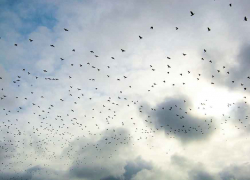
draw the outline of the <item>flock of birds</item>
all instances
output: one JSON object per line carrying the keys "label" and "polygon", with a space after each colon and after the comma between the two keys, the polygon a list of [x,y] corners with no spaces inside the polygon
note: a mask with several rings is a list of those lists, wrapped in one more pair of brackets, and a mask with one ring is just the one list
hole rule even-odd
{"label": "flock of birds", "polygon": [[[198,124],[194,124],[187,127],[185,125],[185,120],[192,120],[192,107],[188,107],[188,100],[184,99],[173,105],[158,107],[151,107],[149,112],[138,100],[130,99],[124,96],[122,89],[118,93],[118,97],[108,97],[99,108],[91,108],[92,111],[99,114],[97,118],[93,115],[82,115],[80,108],[74,108],[74,105],[83,105],[87,100],[92,101],[94,98],[83,93],[84,88],[77,84],[68,86],[63,88],[67,93],[67,97],[59,98],[57,102],[53,102],[44,95],[38,94],[39,100],[33,97],[39,92],[33,91],[35,84],[30,84],[30,95],[24,97],[20,93],[13,98],[12,94],[7,88],[3,88],[5,80],[4,77],[0,77],[0,100],[3,105],[1,111],[0,131],[1,135],[0,142],[0,173],[8,170],[12,170],[17,165],[22,168],[25,164],[29,169],[42,159],[46,159],[48,163],[60,159],[64,159],[65,165],[69,166],[73,159],[78,166],[88,163],[74,158],[77,151],[72,144],[73,141],[80,141],[81,138],[95,137],[99,137],[97,143],[89,141],[80,149],[84,150],[97,151],[90,161],[93,162],[99,159],[112,159],[118,148],[112,149],[108,156],[102,154],[109,146],[118,145],[127,146],[133,139],[133,143],[147,139],[153,138],[157,135],[157,131],[164,130],[166,135],[170,138],[181,137],[177,134],[185,134],[186,137],[191,133],[196,133],[198,137],[217,129],[212,118],[210,119],[206,118]],[[22,81],[28,82],[24,80],[31,77],[37,81],[44,79],[50,81],[62,81],[58,78],[44,77],[49,70],[44,69],[42,75],[33,75],[27,68],[23,68],[12,82],[15,88],[22,88]],[[128,117],[119,117],[119,110],[133,106],[144,119],[146,113],[146,120],[141,124],[128,114],[129,120],[124,120]],[[178,121],[184,123],[179,126],[174,125],[171,121],[161,122],[155,125],[155,118],[158,111],[164,111],[167,119],[168,116],[174,117],[174,121]],[[112,122],[119,122],[121,127],[132,127],[135,136],[120,130],[116,128],[112,128]],[[235,128],[240,129],[241,127],[250,128],[247,121],[248,116],[238,120],[241,125],[235,125]],[[204,100],[197,108],[205,111],[204,115],[206,115],[206,109],[213,107],[209,105],[209,100]],[[95,69],[98,72],[102,72],[102,69],[88,62],[85,64],[79,64],[77,66]],[[16,101],[18,105],[21,101],[23,105],[10,109],[4,105],[11,101]],[[98,124],[92,120],[98,118],[105,119],[106,126],[104,129],[102,123]],[[223,65],[222,69],[218,69],[216,73],[226,72],[229,76],[230,72]],[[129,79],[129,75],[123,75],[115,79],[118,81]],[[66,112],[61,112],[60,108],[65,107],[64,102],[70,102],[66,107],[70,110]],[[173,73],[170,62],[167,66],[167,74]],[[65,150],[67,155],[57,155],[58,149]],[[226,124],[231,117],[221,114],[226,119],[220,124]],[[150,91],[159,84],[154,82],[146,91]],[[149,64],[150,71],[156,71],[155,65]],[[178,75],[182,76],[193,73],[189,70]],[[25,118],[22,113],[27,113],[27,110],[33,113]],[[92,54],[97,58],[100,56],[96,54],[93,49],[88,52]],[[87,79],[92,82],[99,81],[95,77]],[[243,83],[239,83],[243,91],[247,90]],[[228,107],[237,106],[236,103],[227,103]],[[202,74],[198,73],[196,79],[198,82],[201,78]],[[34,162],[27,165],[25,161],[29,162],[32,157]],[[166,84],[167,80],[162,78],[161,83]],[[49,164],[43,163],[42,167],[49,167]],[[190,10],[190,16],[195,16],[194,12]],[[105,74],[106,78],[111,78],[111,74]],[[65,32],[70,33],[70,29],[64,28]],[[29,39],[30,43],[34,43],[35,39]],[[122,53],[126,53],[126,49],[120,49]],[[66,78],[70,80],[74,77],[70,75]],[[88,127],[96,127],[92,132]],[[211,31],[211,27],[207,27],[207,32]],[[139,40],[143,40],[143,36],[139,35]],[[95,87],[94,91],[98,91],[100,87]],[[237,80],[232,80],[232,83],[237,84]],[[24,159],[18,157],[23,153]],[[55,49],[55,45],[51,44],[50,47]],[[107,65],[107,69],[111,69],[111,65]],[[76,66],[75,64],[71,62],[70,66]],[[217,75],[211,74],[212,79]],[[247,17],[243,17],[244,21],[247,21]],[[182,53],[183,56],[187,56],[187,53]],[[216,84],[213,80],[210,85]],[[18,43],[13,44],[18,48]],[[71,50],[76,53],[76,48]],[[166,58],[171,61],[171,56]],[[153,25],[149,29],[154,30]],[[214,63],[210,59],[208,63]],[[60,58],[61,62],[66,59]],[[200,60],[205,61],[202,56]],[[27,147],[31,148],[26,152]],[[232,8],[232,3],[228,5]],[[207,53],[206,48],[203,53]],[[176,86],[174,82],[171,86]],[[133,88],[130,84],[128,88]],[[30,149],[35,149],[32,153]],[[175,27],[176,31],[180,28]],[[182,85],[187,84],[183,81]],[[47,106],[40,105],[45,103]],[[113,56],[110,59],[115,60]],[[32,119],[38,119],[33,122]],[[249,75],[246,79],[250,79]],[[149,149],[153,149],[152,145]],[[29,129],[30,131],[24,130]]]}

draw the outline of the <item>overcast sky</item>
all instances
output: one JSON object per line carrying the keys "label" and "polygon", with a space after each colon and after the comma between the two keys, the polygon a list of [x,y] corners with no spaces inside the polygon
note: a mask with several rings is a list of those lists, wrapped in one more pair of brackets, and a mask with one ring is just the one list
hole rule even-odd
{"label": "overcast sky", "polygon": [[250,72],[250,0],[124,0],[76,0],[72,1],[56,0],[0,0],[0,156],[0,180],[149,180],[250,180],[250,146],[249,142],[250,128],[248,117],[249,112]]}

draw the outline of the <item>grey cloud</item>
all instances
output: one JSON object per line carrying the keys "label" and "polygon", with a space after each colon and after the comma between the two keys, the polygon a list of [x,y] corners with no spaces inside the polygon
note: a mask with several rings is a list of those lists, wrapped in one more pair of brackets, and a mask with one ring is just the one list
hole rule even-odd
{"label": "grey cloud", "polygon": [[[203,140],[211,135],[214,129],[213,121],[211,123],[211,118],[207,117],[203,119],[190,115],[190,107],[189,100],[183,96],[178,98],[170,98],[166,99],[161,103],[156,106],[156,111],[151,111],[147,110],[146,114],[151,115],[148,121],[152,121],[155,127],[161,129],[162,127],[166,134],[167,135],[173,135],[180,139],[183,142],[187,142],[199,140]],[[186,100],[186,103],[183,101]]]}
{"label": "grey cloud", "polygon": [[25,173],[18,173],[20,174],[15,173],[11,174],[13,173],[1,173],[0,178],[2,180],[11,180],[9,179],[16,180],[31,180],[32,178],[33,177],[29,174]]}
{"label": "grey cloud", "polygon": [[224,119],[226,123],[230,123],[234,124],[235,128],[239,129],[237,130],[242,130],[249,133],[250,131],[249,116],[250,108],[249,110],[249,105],[245,103],[234,103],[236,104],[231,104],[232,107],[231,111],[231,115],[229,116],[225,116]]}
{"label": "grey cloud", "polygon": [[217,177],[209,173],[205,170],[205,167],[203,163],[198,163],[194,162],[191,160],[186,158],[186,157],[176,154],[172,156],[171,157],[171,164],[174,165],[175,165],[184,172],[186,171],[188,176],[190,180],[216,180],[215,177]]}
{"label": "grey cloud", "polygon": [[224,168],[225,169],[221,172],[219,174],[222,180],[250,180],[250,167],[249,163],[245,163],[247,164],[237,165],[232,165],[228,167]]}
{"label": "grey cloud", "polygon": [[9,173],[4,172],[0,173],[0,179],[3,180],[44,180],[46,177],[46,180],[55,180],[59,179],[61,180],[65,180],[69,178],[65,172],[60,172],[50,168],[43,168],[39,166],[34,166],[32,167],[20,172],[7,172]]}
{"label": "grey cloud", "polygon": [[111,176],[107,177],[100,180],[123,180],[121,178],[117,178]]}
{"label": "grey cloud", "polygon": [[0,179],[3,180],[11,180],[9,179],[18,180],[31,180],[31,179],[35,180],[39,180],[41,178],[35,178],[33,177],[33,173],[37,172],[35,171],[41,171],[39,170],[43,169],[38,166],[33,166],[35,167],[32,167],[28,169],[23,172],[15,173],[0,173]]}
{"label": "grey cloud", "polygon": [[[69,176],[72,177],[91,179],[114,180],[118,179],[125,180],[129,180],[140,171],[144,169],[151,169],[153,165],[149,162],[144,161],[140,156],[134,159],[130,155],[130,147],[131,147],[129,135],[126,129],[119,128],[112,130],[103,133],[101,139],[96,142],[92,142],[87,140],[81,140],[77,141],[78,151],[75,156],[78,159],[72,165],[69,172]],[[108,160],[105,161],[101,158],[110,156],[110,161]],[[85,147],[84,144],[87,144],[86,148],[82,149],[81,147]]]}
{"label": "grey cloud", "polygon": [[182,169],[184,173],[186,170],[188,177],[188,179],[193,180],[218,180],[216,175],[211,173],[207,172],[203,163],[197,163],[190,160],[183,156],[181,156],[177,154],[171,156],[171,164],[175,165],[180,169]]}
{"label": "grey cloud", "polygon": [[[240,51],[237,58],[236,64],[232,69],[231,67],[230,73],[231,73],[229,82],[227,83],[231,85],[230,87],[238,88],[243,90],[243,88],[244,87],[246,87],[248,88],[250,84],[250,79],[248,79],[248,77],[250,78],[249,68],[250,66],[250,44],[244,44],[240,47]],[[234,79],[235,83],[230,82]],[[242,86],[240,85],[241,83],[245,85]]]}
{"label": "grey cloud", "polygon": [[174,165],[176,165],[182,168],[185,168],[190,167],[190,161],[185,158],[185,157],[177,155],[173,155],[172,157],[171,155],[171,163]]}
{"label": "grey cloud", "polygon": [[[250,84],[250,75],[249,71],[250,63],[249,58],[250,60],[250,44],[244,43],[243,42],[239,48],[239,52],[237,56],[236,55],[237,60],[235,64],[227,70],[230,74],[225,75],[220,78],[218,82],[223,84],[228,87],[232,89],[236,89],[244,91],[245,86],[247,89],[247,91]],[[232,82],[233,80],[234,82],[234,83]],[[243,84],[243,86],[240,85]]]}
{"label": "grey cloud", "polygon": [[193,180],[216,180],[214,176],[213,176],[207,172],[203,170],[198,169],[194,169],[190,171],[189,174],[189,178]]}
{"label": "grey cloud", "polygon": [[187,170],[188,178],[191,180],[249,180],[250,178],[250,166],[249,162],[242,164],[233,164],[229,166],[223,167],[222,168],[219,172],[215,172],[211,173],[206,170],[206,166],[202,163],[197,163],[193,162],[185,157],[176,154],[172,156],[171,157],[171,163],[172,165],[176,165],[185,172],[185,170]]}
{"label": "grey cloud", "polygon": [[151,170],[153,166],[152,165],[151,163],[144,161],[141,157],[137,157],[134,161],[129,161],[124,168],[125,170],[125,172],[122,177],[118,178],[112,177],[107,177],[101,180],[130,180],[139,172],[144,169]]}
{"label": "grey cloud", "polygon": [[208,172],[206,167],[203,163],[195,162],[191,159],[186,158],[185,156],[181,156],[181,155],[176,154],[172,156],[171,157],[171,163],[166,165],[170,168],[162,169],[158,169],[157,165],[155,166],[151,169],[146,170],[140,173],[132,179],[140,180],[143,179],[167,179],[174,180],[178,179],[185,180],[221,180],[216,173],[212,173]]}
{"label": "grey cloud", "polygon": [[[17,151],[15,147],[16,143],[14,138],[13,138],[9,135],[3,134],[3,132],[0,133],[0,134],[2,138],[2,140],[0,140],[0,165],[2,168],[2,170],[7,169],[9,164],[10,157],[12,157]],[[1,124],[0,126],[1,128]]]}
{"label": "grey cloud", "polygon": [[[126,129],[119,128],[117,129],[111,130],[104,132],[99,141],[93,142],[89,139],[82,139],[72,144],[74,148],[78,149],[77,153],[73,154],[76,160],[72,165],[69,172],[70,176],[79,178],[96,179],[100,179],[108,177],[121,177],[125,170],[123,169],[127,162],[123,158],[129,154],[130,150],[129,151],[130,143],[130,136]],[[108,158],[109,156],[108,160],[104,160]]]}
{"label": "grey cloud", "polygon": [[[232,61],[228,55],[224,53],[214,49],[212,54],[208,53],[200,57],[205,57],[205,58],[207,62],[204,62],[204,73],[206,76],[206,78],[213,82],[218,86],[224,86],[231,89],[232,90],[239,90],[244,91],[245,87],[248,93],[248,88],[250,84],[250,75],[249,71],[250,63],[249,58],[250,60],[250,44],[244,42],[238,47],[239,51],[236,57],[237,61]],[[209,60],[212,60],[213,63],[208,63]],[[219,74],[217,70],[221,70]],[[223,66],[225,66],[225,69],[223,69]],[[212,75],[214,75],[214,78],[212,78]],[[222,59],[222,61],[218,60]]]}
{"label": "grey cloud", "polygon": [[133,176],[137,174],[140,171],[144,169],[148,169],[148,170],[152,169],[152,165],[149,163],[145,161],[140,157],[139,157],[134,161],[128,162],[124,169],[127,171],[124,174],[124,179],[127,180],[131,180]]}
{"label": "grey cloud", "polygon": [[236,66],[232,69],[233,74],[236,80],[237,79],[246,79],[248,75],[249,76],[250,76],[249,71],[250,63],[249,58],[250,60],[250,44],[244,44],[241,48],[239,53],[238,55],[237,62]]}

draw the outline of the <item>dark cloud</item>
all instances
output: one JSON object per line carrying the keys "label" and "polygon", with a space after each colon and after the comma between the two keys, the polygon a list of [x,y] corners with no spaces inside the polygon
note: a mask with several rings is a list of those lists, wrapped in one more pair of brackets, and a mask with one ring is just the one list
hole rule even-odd
{"label": "dark cloud", "polygon": [[[9,135],[4,135],[2,131],[0,134],[2,139],[0,141],[0,165],[2,168],[3,171],[4,169],[8,168],[8,163],[11,158],[9,157],[11,157],[17,152],[15,146],[16,144],[14,138],[13,138]],[[1,128],[1,124],[0,126]]]}
{"label": "dark cloud", "polygon": [[244,130],[246,132],[250,132],[249,116],[250,108],[249,110],[249,105],[245,103],[236,103],[231,105],[232,107],[230,116],[226,116],[224,117],[225,123],[230,123],[234,124],[235,128],[237,128],[239,130]]}
{"label": "dark cloud", "polygon": [[0,179],[3,180],[45,180],[43,179],[50,180],[54,180],[58,179],[63,180],[69,179],[69,178],[65,172],[61,171],[56,171],[55,169],[49,168],[45,168],[38,166],[34,166],[32,167],[27,169],[20,172],[4,172],[0,173]]}
{"label": "dark cloud", "polygon": [[15,173],[11,174],[13,173],[1,173],[0,175],[0,179],[3,180],[11,180],[9,179],[14,180],[30,180],[32,179],[32,175],[31,174],[23,173],[18,173],[20,174]]}
{"label": "dark cloud", "polygon": [[[206,53],[207,54],[200,56],[206,59],[203,64],[204,71],[203,72],[208,80],[215,83],[216,86],[225,86],[233,90],[240,90],[245,91],[244,88],[247,88],[246,91],[250,85],[250,79],[247,77],[250,77],[249,69],[250,63],[249,59],[250,57],[250,44],[246,43],[242,43],[240,47],[239,46],[239,51],[237,55],[234,57],[238,60],[237,61],[227,60],[230,62],[224,61],[229,58],[228,55],[222,52],[214,49],[212,54]],[[213,63],[208,63],[209,60],[212,60]],[[217,61],[221,59],[223,60],[221,61]],[[220,70],[220,73],[218,73],[218,70]],[[213,74],[214,78],[211,78]],[[222,67],[225,66],[225,68]]]}
{"label": "dark cloud", "polygon": [[171,155],[171,161],[173,165],[176,165],[182,168],[185,168],[190,166],[190,163],[185,157],[177,155],[173,155],[172,157]]}
{"label": "dark cloud", "polygon": [[126,172],[124,174],[124,179],[127,180],[131,180],[133,176],[137,174],[140,171],[144,169],[148,169],[148,170],[152,169],[152,165],[148,162],[144,161],[141,157],[139,157],[134,161],[128,162],[126,166],[125,167]]}
{"label": "dark cloud", "polygon": [[247,164],[237,165],[232,165],[226,168],[221,172],[219,174],[222,180],[250,180],[250,167],[249,163],[245,163]]}
{"label": "dark cloud", "polygon": [[130,136],[127,130],[121,128],[117,128],[119,129],[114,129],[107,131],[103,133],[100,139],[94,142],[89,139],[81,139],[78,141],[72,143],[72,147],[74,147],[74,149],[78,149],[74,155],[73,153],[73,157],[78,157],[73,163],[71,167],[69,172],[70,176],[79,178],[96,179],[100,179],[108,177],[121,177],[124,172],[124,167],[127,161],[122,158],[130,151]]}
{"label": "dark cloud", "polygon": [[101,179],[102,180],[124,180],[120,178],[115,178],[115,177],[110,176],[108,177]]}
{"label": "dark cloud", "polygon": [[[250,56],[250,44],[243,44],[240,48],[239,52],[236,58],[237,58],[236,64],[230,69],[229,70],[230,74],[228,77],[226,82],[229,87],[239,89],[245,90],[243,89],[246,87],[248,88],[250,84],[250,79],[247,78],[250,77],[249,69],[250,65],[250,60],[249,62]],[[231,82],[234,81],[234,83]],[[243,84],[243,86],[240,85]]]}
{"label": "dark cloud", "polygon": [[112,177],[107,177],[101,180],[130,180],[139,172],[144,169],[146,169],[151,170],[152,168],[152,167],[151,163],[145,161],[140,157],[139,157],[133,161],[129,161],[124,168],[125,170],[125,172],[122,177],[118,178]]}
{"label": "dark cloud", "polygon": [[188,176],[190,180],[215,180],[213,175],[212,175],[205,170],[204,167],[203,163],[197,163],[193,162],[185,157],[176,154],[172,156],[171,157],[171,161],[173,165],[177,165],[180,169],[189,169],[188,172]]}
{"label": "dark cloud", "polygon": [[[76,153],[78,158],[74,161],[69,171],[69,176],[72,177],[91,179],[114,180],[129,180],[140,171],[144,169],[151,169],[152,167],[151,163],[144,161],[140,156],[133,160],[132,159],[127,161],[127,154],[130,154],[130,148],[131,146],[130,141],[130,137],[127,130],[121,128],[117,128],[103,133],[102,137],[98,141],[94,142],[87,139],[77,141],[78,144],[72,143],[74,149],[79,149]],[[110,160],[104,160],[105,157],[109,157]]]}
{"label": "dark cloud", "polygon": [[[39,171],[44,169],[38,166],[33,166],[35,167],[32,167],[28,169],[23,172],[4,173],[0,173],[0,179],[3,180],[29,180],[33,179],[34,180],[39,180],[43,178],[35,177],[34,176],[34,172],[35,174],[38,170]],[[50,179],[49,177],[46,179]]]}
{"label": "dark cloud", "polygon": [[188,98],[184,97],[180,97],[178,98],[169,98],[165,100],[161,103],[156,106],[156,108],[151,108],[151,111],[147,110],[147,114],[151,116],[148,121],[152,121],[154,125],[157,129],[163,129],[167,135],[173,135],[178,138],[183,142],[195,141],[207,138],[213,131],[214,127],[213,122],[211,122],[211,118],[207,117],[202,119],[197,117],[192,116],[190,113],[191,110]]}
{"label": "dark cloud", "polygon": [[215,179],[212,175],[205,171],[201,169],[194,169],[190,171],[189,174],[189,178],[193,180],[215,180]]}
{"label": "dark cloud", "polygon": [[250,54],[250,44],[244,44],[241,48],[237,58],[236,66],[233,69],[232,67],[232,71],[234,78],[240,80],[245,79],[250,75],[249,72],[250,60],[249,62]]}

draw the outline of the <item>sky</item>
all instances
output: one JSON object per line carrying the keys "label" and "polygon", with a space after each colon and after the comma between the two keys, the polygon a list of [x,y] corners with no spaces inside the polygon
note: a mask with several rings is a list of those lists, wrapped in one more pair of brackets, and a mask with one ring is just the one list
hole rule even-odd
{"label": "sky", "polygon": [[248,118],[249,109],[250,71],[250,35],[250,2],[246,0],[131,0],[123,1],[104,0],[42,0],[0,0],[0,180],[176,180],[250,180],[250,147],[249,143],[250,125]]}

